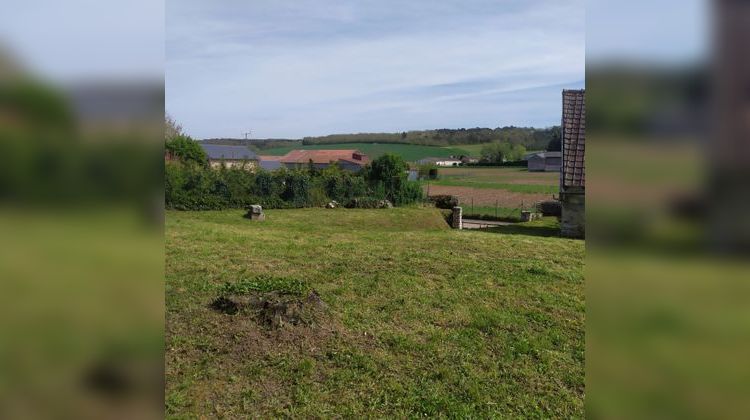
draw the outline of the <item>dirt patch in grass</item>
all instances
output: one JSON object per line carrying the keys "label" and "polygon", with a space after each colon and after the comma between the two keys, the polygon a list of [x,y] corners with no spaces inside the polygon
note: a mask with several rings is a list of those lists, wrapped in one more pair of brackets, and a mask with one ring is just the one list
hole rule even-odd
{"label": "dirt patch in grass", "polygon": [[321,299],[317,292],[311,291],[304,299],[292,294],[273,291],[271,292],[256,292],[240,295],[221,295],[210,304],[211,308],[224,314],[242,316],[252,316],[263,326],[272,329],[278,329],[287,326],[295,326],[300,325],[311,326],[321,320],[326,305]]}
{"label": "dirt patch in grass", "polygon": [[[552,194],[540,193],[522,193],[496,189],[487,189],[457,186],[449,186],[431,185],[429,188],[430,195],[454,195],[458,197],[461,205],[465,206],[471,203],[473,198],[474,206],[493,206],[497,203],[500,207],[514,208],[523,206],[528,207],[539,201],[549,200]],[[423,190],[427,191],[426,185]]]}

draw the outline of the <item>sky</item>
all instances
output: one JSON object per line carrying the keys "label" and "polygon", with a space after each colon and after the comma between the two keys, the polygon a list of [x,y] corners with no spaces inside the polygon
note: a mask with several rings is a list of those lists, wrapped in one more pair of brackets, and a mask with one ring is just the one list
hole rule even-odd
{"label": "sky", "polygon": [[91,81],[160,81],[163,77],[165,54],[165,44],[164,3],[157,0],[5,0],[3,4],[10,13],[0,13],[0,53],[8,55],[22,67],[47,80],[61,84],[80,83]]}
{"label": "sky", "polygon": [[546,127],[560,123],[561,89],[585,87],[585,16],[583,0],[412,0],[407,2],[391,0],[298,0],[292,1],[264,0],[240,1],[168,0],[166,10],[165,85],[167,110],[193,138],[240,137],[250,129],[252,138],[296,138],[337,133],[368,132],[392,132],[438,128],[500,127],[508,125]]}
{"label": "sky", "polygon": [[584,60],[624,60],[678,64],[707,58],[710,51],[710,12],[707,0],[408,0],[165,0],[8,0],[13,13],[0,13],[0,55],[7,55],[37,75],[60,84],[102,80],[165,80],[166,108],[194,137],[240,137],[250,129],[253,137],[297,137],[335,133],[514,125],[547,126],[560,123],[560,89],[584,87]]}

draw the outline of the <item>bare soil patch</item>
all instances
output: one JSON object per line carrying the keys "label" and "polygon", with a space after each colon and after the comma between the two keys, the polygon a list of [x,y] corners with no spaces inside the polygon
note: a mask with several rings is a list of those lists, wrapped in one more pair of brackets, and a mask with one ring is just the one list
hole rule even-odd
{"label": "bare soil patch", "polygon": [[317,292],[312,291],[304,298],[300,298],[294,295],[272,292],[241,295],[220,296],[209,305],[215,310],[229,315],[252,316],[262,325],[271,329],[278,329],[287,326],[305,325],[310,326],[321,320],[325,306]]}
{"label": "bare soil patch", "polygon": [[[468,187],[448,186],[430,185],[430,195],[441,195],[443,194],[454,195],[458,197],[461,205],[465,205],[471,203],[472,199],[475,206],[493,206],[497,203],[500,207],[515,208],[515,207],[528,206],[539,201],[547,200],[551,198],[551,194],[535,193],[522,193],[496,189],[484,189]],[[423,190],[427,191],[426,186]]]}

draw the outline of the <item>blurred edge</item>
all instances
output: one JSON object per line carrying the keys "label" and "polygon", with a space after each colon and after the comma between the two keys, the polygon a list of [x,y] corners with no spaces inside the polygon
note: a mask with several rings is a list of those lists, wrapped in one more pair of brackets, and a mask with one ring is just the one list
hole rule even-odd
{"label": "blurred edge", "polygon": [[163,414],[164,251],[163,244],[163,81],[158,79],[83,77],[74,82],[52,83],[37,76],[23,66],[20,59],[0,44],[0,233],[0,378],[0,418],[161,418]]}
{"label": "blurred edge", "polygon": [[[750,25],[749,2],[711,1],[713,38],[709,60],[662,61],[634,56],[603,60],[587,56],[587,103],[589,195],[587,205],[587,337],[586,396],[587,418],[744,418],[750,407],[750,367],[745,360],[750,346],[750,315],[747,304],[750,294],[748,255],[750,217],[748,183],[750,81],[747,48]],[[679,4],[664,5],[667,16],[660,17],[655,9],[644,10],[639,19],[663,19],[663,26],[682,26]],[[588,19],[618,21],[622,16],[596,14]],[[588,32],[586,37],[608,37],[608,33]],[[631,28],[643,28],[643,22],[633,21]],[[652,37],[653,44],[667,41]]]}

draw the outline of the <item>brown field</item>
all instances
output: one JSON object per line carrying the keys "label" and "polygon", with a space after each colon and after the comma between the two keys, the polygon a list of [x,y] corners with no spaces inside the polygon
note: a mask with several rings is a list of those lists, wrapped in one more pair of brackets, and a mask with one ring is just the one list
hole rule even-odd
{"label": "brown field", "polygon": [[[495,206],[496,204],[500,207],[509,208],[518,208],[522,207],[527,208],[539,201],[551,199],[553,194],[539,193],[527,193],[513,192],[500,189],[478,188],[459,186],[451,186],[431,185],[429,188],[429,195],[454,195],[458,197],[461,204],[466,205],[472,203],[472,198],[474,206]],[[427,186],[424,187],[425,194],[427,191]]]}

